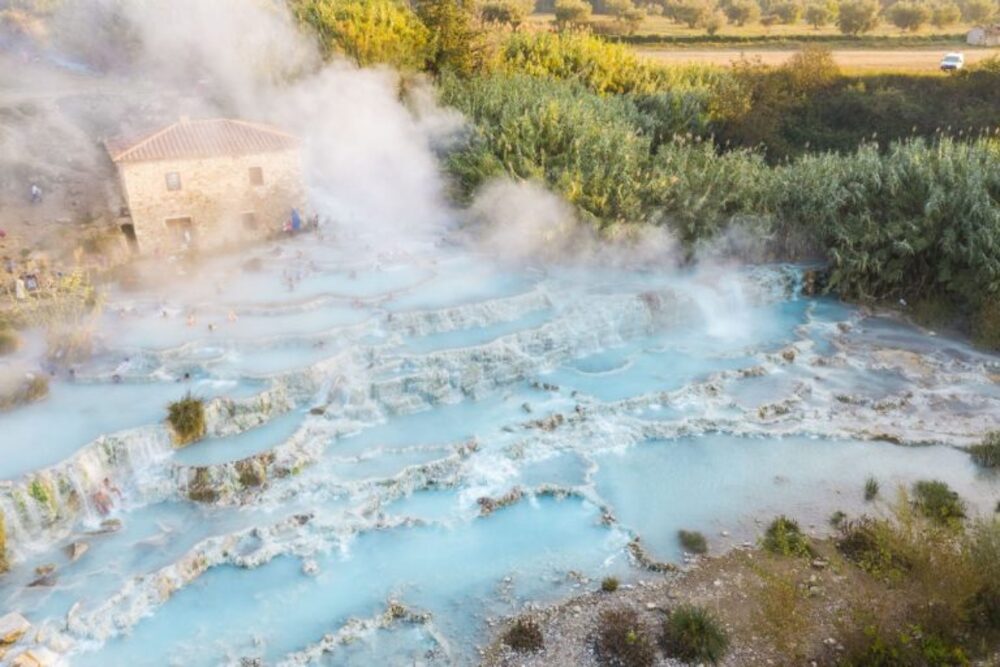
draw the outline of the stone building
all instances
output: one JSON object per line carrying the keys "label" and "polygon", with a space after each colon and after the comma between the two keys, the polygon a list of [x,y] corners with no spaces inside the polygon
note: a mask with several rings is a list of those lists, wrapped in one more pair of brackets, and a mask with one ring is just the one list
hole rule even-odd
{"label": "stone building", "polygon": [[967,44],[977,46],[1000,46],[1000,24],[988,26],[977,26],[971,29],[967,34]]}
{"label": "stone building", "polygon": [[299,143],[296,138],[274,127],[233,119],[181,120],[136,140],[108,142],[108,152],[117,167],[128,216],[120,227],[133,248],[144,253],[172,252],[192,247],[207,248],[261,238],[281,229],[295,208],[301,213],[305,198],[301,175]]}

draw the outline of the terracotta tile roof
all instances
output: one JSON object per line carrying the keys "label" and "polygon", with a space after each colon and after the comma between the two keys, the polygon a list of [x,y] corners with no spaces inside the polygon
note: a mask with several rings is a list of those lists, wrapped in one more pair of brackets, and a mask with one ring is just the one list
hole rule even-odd
{"label": "terracotta tile roof", "polygon": [[261,124],[229,119],[183,120],[148,134],[136,140],[119,140],[107,142],[106,146],[114,162],[132,162],[244,155],[285,150],[298,147],[298,139],[276,128]]}

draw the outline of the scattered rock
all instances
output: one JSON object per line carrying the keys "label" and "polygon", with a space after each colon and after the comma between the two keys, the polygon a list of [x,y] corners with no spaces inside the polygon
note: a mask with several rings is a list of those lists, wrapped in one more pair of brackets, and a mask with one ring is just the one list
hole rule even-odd
{"label": "scattered rock", "polygon": [[101,522],[99,531],[97,531],[99,534],[104,533],[104,534],[118,532],[123,526],[121,519],[106,519]]}
{"label": "scattered rock", "polygon": [[71,562],[75,562],[89,550],[89,546],[86,542],[76,541],[67,546],[66,552]]}
{"label": "scattered rock", "polygon": [[318,575],[320,569],[318,563],[312,559],[308,559],[303,562],[302,567],[302,571],[304,575],[310,576],[314,576]]}
{"label": "scattered rock", "polygon": [[56,569],[56,565],[50,563],[48,564],[39,565],[35,569],[35,573],[40,576],[44,576],[53,573]]}
{"label": "scattered rock", "polygon": [[561,413],[557,413],[546,418],[532,421],[527,424],[527,428],[537,428],[549,432],[553,431],[565,422],[565,418]]}
{"label": "scattered rock", "polygon": [[10,612],[0,618],[0,645],[9,645],[16,642],[31,628],[31,624],[20,614],[16,612]]}
{"label": "scattered rock", "polygon": [[52,651],[44,647],[37,647],[22,653],[15,657],[11,663],[12,667],[52,667],[57,664],[59,656]]}
{"label": "scattered rock", "polygon": [[53,572],[46,574],[39,577],[28,584],[28,588],[41,587],[51,587],[55,585],[57,578],[56,573]]}

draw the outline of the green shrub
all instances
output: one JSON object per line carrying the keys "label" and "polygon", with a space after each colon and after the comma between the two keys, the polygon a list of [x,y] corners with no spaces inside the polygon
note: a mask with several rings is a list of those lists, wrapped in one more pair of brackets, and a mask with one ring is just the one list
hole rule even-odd
{"label": "green shrub", "polygon": [[972,336],[976,344],[991,350],[1000,350],[1000,297],[993,295],[983,300],[972,319]]}
{"label": "green shrub", "polygon": [[200,439],[205,435],[206,429],[204,402],[199,398],[195,397],[188,393],[180,400],[170,403],[168,407],[168,422],[173,430],[174,442],[179,446],[184,446]]}
{"label": "green shrub", "polygon": [[707,553],[708,549],[707,541],[703,534],[697,531],[688,531],[683,529],[678,531],[678,538],[685,551],[694,554],[703,554]]}
{"label": "green shrub", "polygon": [[981,443],[973,446],[969,448],[969,453],[973,461],[984,467],[991,468],[1000,467],[1000,431],[994,431],[987,434]]}
{"label": "green shrub", "polygon": [[866,480],[864,490],[864,496],[865,500],[870,502],[878,496],[880,488],[878,480],[873,476],[869,476]]}
{"label": "green shrub", "polygon": [[619,580],[615,577],[607,577],[602,580],[601,585],[601,590],[609,593],[617,591],[619,587]]}
{"label": "green shrub", "polygon": [[846,513],[840,510],[837,510],[830,516],[829,521],[830,525],[835,528],[838,528],[843,525],[847,517]]}
{"label": "green shrub", "polygon": [[912,666],[961,667],[969,664],[968,658],[961,648],[935,634],[926,632],[918,626],[890,630],[880,625],[873,624],[853,631],[853,635],[844,642],[848,648],[842,658],[837,664],[846,667],[908,667]]}
{"label": "green shrub", "polygon": [[637,614],[634,610],[623,607],[602,611],[599,616],[595,644],[595,652],[600,664],[615,667],[650,667],[655,662],[656,650],[647,630],[640,622]]}
{"label": "green shrub", "polygon": [[347,56],[363,67],[379,64],[387,64],[397,68],[420,69],[429,57],[429,32],[406,3],[392,0],[294,0],[291,5],[296,18],[315,33],[325,56],[340,54]]}
{"label": "green shrub", "polygon": [[977,574],[980,583],[971,604],[971,620],[977,626],[989,632],[1000,633],[1000,518],[995,517],[975,522],[969,532],[969,555],[973,571]]}
{"label": "green shrub", "polygon": [[966,505],[957,492],[953,491],[945,482],[934,480],[921,480],[914,484],[913,491],[915,506],[923,515],[937,522],[946,524],[959,521],[966,517]]}
{"label": "green shrub", "polygon": [[866,517],[862,517],[857,520],[844,523],[836,540],[836,547],[844,557],[872,575],[883,579],[896,580],[912,568],[912,564],[903,547],[896,538],[896,534],[890,522]]}
{"label": "green shrub", "polygon": [[517,652],[524,653],[540,652],[544,647],[544,637],[540,626],[534,619],[527,617],[522,617],[515,620],[502,636],[502,642]]}
{"label": "green shrub", "polygon": [[684,605],[671,611],[664,625],[664,645],[669,655],[691,663],[703,662],[718,663],[726,653],[729,644],[727,636],[722,626],[709,611],[701,607]]}
{"label": "green shrub", "polygon": [[462,111],[478,127],[468,144],[449,156],[448,167],[468,196],[483,184],[504,175],[520,180],[541,182],[562,195],[586,217],[600,226],[621,222],[639,222],[646,215],[643,203],[644,172],[649,159],[649,142],[637,133],[632,106],[622,98],[605,99],[572,83],[521,76],[495,76],[463,81],[451,77],[446,79],[442,89],[443,100]]}
{"label": "green shrub", "polygon": [[411,4],[420,20],[430,33],[429,52],[425,69],[438,77],[446,72],[461,76],[468,76],[484,68],[485,49],[483,32],[474,13],[474,3],[463,0],[415,0]]}
{"label": "green shrub", "polygon": [[771,553],[786,556],[811,556],[812,548],[807,538],[801,531],[797,522],[783,515],[774,519],[766,530],[762,543],[763,548]]}

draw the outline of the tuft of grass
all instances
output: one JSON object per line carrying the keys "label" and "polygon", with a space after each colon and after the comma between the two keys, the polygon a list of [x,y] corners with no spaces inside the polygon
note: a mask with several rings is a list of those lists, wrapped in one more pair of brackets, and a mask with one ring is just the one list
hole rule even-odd
{"label": "tuft of grass", "polygon": [[969,453],[973,461],[979,465],[988,468],[995,468],[1000,467],[1000,431],[992,431],[985,436],[982,442],[969,448]]}
{"label": "tuft of grass", "polygon": [[993,634],[1000,641],[1000,517],[978,521],[970,531],[969,547],[968,551],[973,571],[979,574],[980,582],[970,605],[970,619],[977,628]]}
{"label": "tuft of grass", "polygon": [[945,482],[937,480],[922,480],[915,483],[913,488],[914,502],[915,507],[926,517],[942,524],[952,524],[960,521],[966,517],[966,505],[957,492],[953,491]]}
{"label": "tuft of grass", "polygon": [[629,608],[622,607],[603,611],[599,615],[595,644],[595,651],[600,664],[610,667],[650,667],[654,662],[656,654],[655,646],[646,628],[640,623],[637,612]]}
{"label": "tuft of grass", "polygon": [[800,664],[806,661],[802,654],[803,644],[802,640],[809,630],[808,615],[803,607],[807,604],[803,592],[796,581],[794,573],[779,563],[776,567],[769,567],[765,564],[754,568],[761,581],[761,587],[754,590],[753,618],[754,626],[786,660],[788,664]]}
{"label": "tuft of grass", "polygon": [[0,412],[44,399],[49,394],[49,382],[47,376],[40,374],[29,374],[8,393],[0,394]]}
{"label": "tuft of grass", "polygon": [[16,351],[20,344],[20,339],[14,330],[0,326],[0,356],[8,355]]}
{"label": "tuft of grass", "polygon": [[5,517],[2,511],[0,511],[0,573],[3,573],[9,570],[9,564],[6,552],[6,536]]}
{"label": "tuft of grass", "polygon": [[812,555],[812,548],[807,538],[801,531],[797,522],[785,516],[781,515],[774,519],[768,527],[762,542],[763,548],[769,552],[774,554],[786,556],[807,557]]}
{"label": "tuft of grass", "polygon": [[829,521],[830,525],[835,528],[839,528],[844,522],[847,518],[846,513],[840,510],[837,510],[830,515]]}
{"label": "tuft of grass", "polygon": [[521,653],[529,653],[540,652],[544,647],[544,637],[540,626],[534,619],[527,617],[522,617],[515,620],[502,636],[502,642],[515,651]]}
{"label": "tuft of grass", "polygon": [[685,551],[694,554],[705,554],[708,550],[707,541],[704,535],[697,531],[688,531],[683,529],[678,531],[678,538]]}
{"label": "tuft of grass", "polygon": [[619,587],[619,581],[616,577],[610,576],[603,579],[601,583],[601,590],[609,593],[617,591]]}
{"label": "tuft of grass", "polygon": [[196,441],[203,437],[206,431],[204,404],[203,400],[194,396],[189,392],[181,399],[168,405],[168,422],[173,430],[175,445],[184,446]]}
{"label": "tuft of grass", "polygon": [[871,502],[879,495],[880,487],[878,480],[873,476],[869,476],[866,480],[864,488],[864,497],[866,501]]}
{"label": "tuft of grass", "polygon": [[724,657],[729,645],[729,640],[722,626],[710,612],[704,608],[685,604],[673,610],[664,623],[664,645],[669,655],[691,663],[704,662],[715,664]]}

